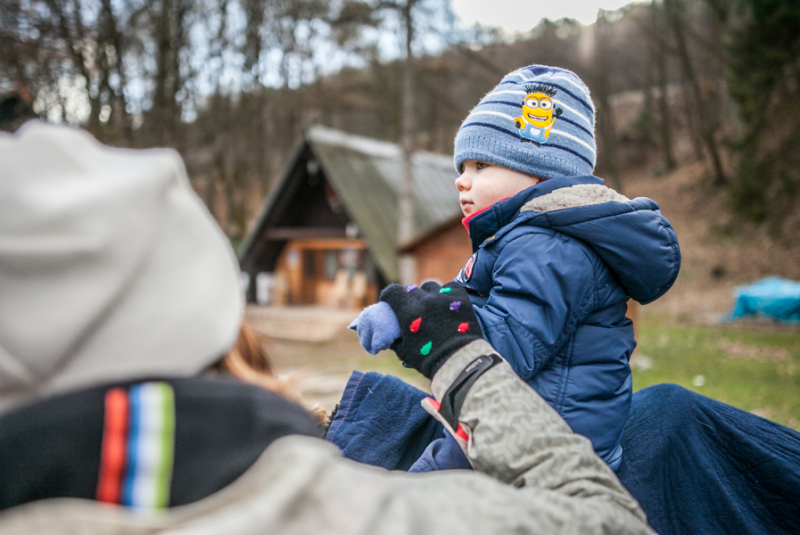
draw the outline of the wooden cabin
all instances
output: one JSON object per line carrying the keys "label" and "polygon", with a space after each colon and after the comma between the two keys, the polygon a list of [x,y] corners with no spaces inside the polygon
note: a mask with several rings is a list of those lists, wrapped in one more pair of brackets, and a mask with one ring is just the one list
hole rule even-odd
{"label": "wooden cabin", "polygon": [[460,211],[454,217],[429,231],[419,235],[407,243],[400,246],[399,252],[411,254],[415,258],[416,268],[416,279],[420,282],[427,280],[435,280],[442,283],[452,280],[460,271],[472,253],[470,239],[462,223],[462,215]]}
{"label": "wooden cabin", "polygon": [[471,254],[468,237],[460,225],[461,213],[454,181],[456,176],[451,157],[425,152],[414,153],[412,163],[415,199],[415,238],[399,247],[397,241],[397,202],[402,173],[402,153],[397,145],[318,126],[308,129],[297,143],[282,172],[267,198],[257,219],[243,242],[239,257],[241,269],[249,275],[248,301],[281,305],[318,305],[345,308],[357,308],[376,301],[381,289],[389,283],[398,281],[398,249],[411,252],[417,257],[417,279],[452,280]]}

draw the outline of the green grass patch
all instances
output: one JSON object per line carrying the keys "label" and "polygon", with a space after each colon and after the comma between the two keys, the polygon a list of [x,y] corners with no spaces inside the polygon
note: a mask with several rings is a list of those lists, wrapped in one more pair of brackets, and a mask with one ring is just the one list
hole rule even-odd
{"label": "green grass patch", "polygon": [[[675,383],[696,392],[754,413],[800,431],[800,330],[782,330],[775,332],[743,329],[735,326],[721,326],[709,327],[674,325],[661,321],[657,315],[643,314],[639,326],[637,356],[634,357],[633,385],[636,391],[657,383]],[[636,359],[641,363],[651,365],[649,369],[637,369]]]}

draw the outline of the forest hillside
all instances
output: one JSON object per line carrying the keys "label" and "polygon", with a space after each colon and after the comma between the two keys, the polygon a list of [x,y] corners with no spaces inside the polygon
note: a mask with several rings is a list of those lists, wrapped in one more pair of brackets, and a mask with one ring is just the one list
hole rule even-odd
{"label": "forest hillside", "polygon": [[13,130],[22,118],[34,116],[84,127],[106,144],[128,147],[173,146],[185,159],[192,183],[234,245],[239,244],[304,128],[317,124],[400,144],[406,157],[417,150],[450,154],[455,133],[470,109],[510,70],[533,64],[554,65],[574,71],[590,88],[597,113],[598,175],[628,196],[645,195],[657,200],[677,229],[684,255],[683,269],[675,289],[658,306],[688,309],[698,315],[726,310],[733,286],[772,274],[800,280],[800,2],[781,0],[652,0],[632,3],[616,11],[600,11],[595,24],[583,25],[570,19],[532,21],[531,31],[514,37],[484,26],[462,27],[453,15],[449,0],[411,0],[391,2],[371,0],[161,0],[128,2],[31,0],[3,2],[0,14],[0,129]]}

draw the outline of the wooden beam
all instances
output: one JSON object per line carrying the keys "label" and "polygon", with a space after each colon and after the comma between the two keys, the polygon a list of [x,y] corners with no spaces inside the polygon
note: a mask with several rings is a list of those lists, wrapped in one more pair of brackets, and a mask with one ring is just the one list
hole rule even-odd
{"label": "wooden beam", "polygon": [[267,240],[291,240],[321,238],[345,238],[345,228],[327,227],[284,227],[282,228],[272,228],[267,230],[264,235]]}

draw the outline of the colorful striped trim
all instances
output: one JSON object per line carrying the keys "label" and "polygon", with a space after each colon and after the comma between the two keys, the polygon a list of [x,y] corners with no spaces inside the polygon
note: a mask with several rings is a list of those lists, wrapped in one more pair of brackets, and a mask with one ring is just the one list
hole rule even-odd
{"label": "colorful striped trim", "polygon": [[150,382],[133,385],[127,393],[121,388],[110,389],[106,396],[106,412],[97,499],[109,503],[120,504],[139,509],[162,509],[169,505],[170,489],[174,458],[175,428],[175,396],[171,386],[163,382]]}
{"label": "colorful striped trim", "polygon": [[122,388],[114,388],[107,391],[105,398],[105,410],[100,469],[96,499],[101,502],[116,504],[120,503],[121,487],[125,467],[126,453],[126,438],[128,427],[128,395]]}

